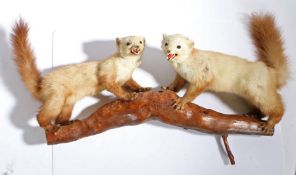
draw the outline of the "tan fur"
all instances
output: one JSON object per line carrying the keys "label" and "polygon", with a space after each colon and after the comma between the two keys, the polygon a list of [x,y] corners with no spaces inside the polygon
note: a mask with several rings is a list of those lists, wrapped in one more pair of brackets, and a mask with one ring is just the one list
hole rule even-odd
{"label": "tan fur", "polygon": [[[209,90],[217,92],[225,92],[237,94],[245,98],[261,110],[261,112],[270,117],[264,129],[267,130],[272,129],[282,118],[284,111],[284,107],[280,96],[276,90],[285,83],[288,76],[287,61],[283,53],[282,41],[280,39],[280,34],[273,21],[273,17],[269,15],[260,16],[252,15],[250,23],[250,28],[255,45],[258,50],[259,62],[251,62],[241,58],[216,52],[199,50],[193,48],[193,42],[186,37],[178,34],[169,36],[165,35],[162,43],[162,47],[164,51],[168,56],[169,61],[180,76],[186,80],[190,84],[184,96],[175,103],[176,109],[182,109],[186,103],[191,101],[204,90]],[[177,83],[172,83],[170,89],[177,89]],[[267,31],[268,26],[272,31]],[[172,58],[171,54],[175,55]]]}
{"label": "tan fur", "polygon": [[274,16],[268,14],[264,15],[252,14],[250,21],[250,34],[254,44],[257,50],[257,56],[259,60],[265,62],[267,66],[276,69],[277,82],[277,86],[280,87],[286,84],[286,82],[289,76],[288,65],[286,57],[284,53],[283,42],[279,30],[276,26]]}
{"label": "tan fur", "polygon": [[[42,78],[35,65],[35,57],[28,41],[28,25],[21,20],[13,27],[12,42],[15,56],[15,60],[19,68],[20,74],[26,86],[35,97],[43,102],[43,104],[37,117],[39,124],[47,129],[52,129],[54,124],[62,124],[67,123],[71,116],[73,107],[76,101],[86,96],[90,96],[95,95],[105,89],[113,93],[120,98],[127,100],[135,98],[137,94],[126,91],[123,87],[127,81],[131,80],[133,71],[140,65],[141,61],[140,59],[144,48],[144,38],[132,36],[116,39],[118,51],[110,57],[102,61],[94,61],[64,66],[50,72]],[[139,84],[137,88],[142,88]]]}
{"label": "tan fur", "polygon": [[39,86],[41,81],[41,77],[39,72],[36,68],[35,61],[35,57],[30,45],[27,41],[29,28],[27,24],[22,20],[20,19],[18,24],[17,22],[13,29],[14,32],[12,36],[13,50],[13,51],[15,55],[15,61],[18,67],[18,70],[20,74],[22,79],[26,86],[35,98],[40,99],[41,97],[39,96],[40,92],[40,88]]}

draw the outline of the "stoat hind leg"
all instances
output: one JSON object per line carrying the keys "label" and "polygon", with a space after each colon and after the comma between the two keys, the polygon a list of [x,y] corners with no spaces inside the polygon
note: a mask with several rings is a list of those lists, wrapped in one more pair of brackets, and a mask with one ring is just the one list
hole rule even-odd
{"label": "stoat hind leg", "polygon": [[[273,129],[275,125],[279,123],[281,119],[284,114],[284,106],[282,102],[282,100],[280,96],[277,92],[273,92],[275,93],[271,96],[270,96],[272,103],[267,102],[263,105],[262,109],[266,108],[266,111],[262,111],[269,117],[267,121],[267,125],[262,128],[267,132],[272,129]],[[272,108],[269,107],[272,106]]]}
{"label": "stoat hind leg", "polygon": [[264,131],[267,132],[273,130],[275,125],[280,122],[281,119],[284,113],[284,107],[280,96],[277,92],[276,89],[266,89],[263,91],[259,91],[261,92],[255,91],[249,91],[246,93],[250,102],[253,104],[258,108],[259,108],[261,112],[267,116],[268,116],[268,119],[266,125],[262,126]]}
{"label": "stoat hind leg", "polygon": [[55,95],[50,95],[41,107],[41,108],[37,116],[37,118],[39,125],[47,130],[52,130],[56,119],[59,115],[61,112],[64,105],[65,98],[63,94],[53,94]]}
{"label": "stoat hind leg", "polygon": [[62,108],[62,110],[57,119],[55,122],[55,124],[59,124],[63,125],[68,124],[71,117],[74,105],[74,103],[70,102],[67,98],[66,101]]}

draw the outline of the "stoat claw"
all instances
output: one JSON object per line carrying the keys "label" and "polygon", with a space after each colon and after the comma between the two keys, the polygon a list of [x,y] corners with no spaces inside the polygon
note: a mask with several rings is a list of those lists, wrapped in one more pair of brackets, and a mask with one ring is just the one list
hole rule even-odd
{"label": "stoat claw", "polygon": [[264,123],[259,126],[259,128],[264,132],[262,133],[268,134],[274,132],[274,124],[268,121],[266,122],[268,123]]}
{"label": "stoat claw", "polygon": [[58,129],[59,131],[60,125],[56,125],[50,124],[44,127],[44,129],[48,132],[56,132]]}
{"label": "stoat claw", "polygon": [[173,92],[177,92],[177,91],[176,87],[168,86],[161,86],[161,89],[175,91]]}
{"label": "stoat claw", "polygon": [[176,100],[172,105],[174,109],[179,110],[183,110],[185,108],[186,104],[186,102],[185,102],[180,98]]}
{"label": "stoat claw", "polygon": [[139,88],[135,91],[138,92],[142,92],[149,91],[153,88],[149,87],[143,87]]}

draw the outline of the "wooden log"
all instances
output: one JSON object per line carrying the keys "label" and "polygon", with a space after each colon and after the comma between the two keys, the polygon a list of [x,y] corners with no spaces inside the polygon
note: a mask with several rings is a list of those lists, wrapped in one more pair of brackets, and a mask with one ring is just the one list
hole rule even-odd
{"label": "wooden log", "polygon": [[116,128],[122,126],[139,124],[151,119],[156,119],[165,123],[202,132],[219,134],[221,135],[234,134],[265,135],[269,136],[273,135],[273,131],[267,133],[263,132],[262,127],[265,123],[265,122],[247,115],[229,115],[220,113],[213,110],[204,108],[192,103],[187,105],[184,110],[180,111],[175,110],[172,106],[173,102],[178,98],[174,92],[166,90],[164,91],[151,91],[140,93],[136,100],[130,101],[116,100],[104,105],[86,119],[75,121],[71,124],[58,127],[54,132],[46,132],[46,137],[48,145],[69,142],[77,140],[81,138],[100,133],[112,128]]}

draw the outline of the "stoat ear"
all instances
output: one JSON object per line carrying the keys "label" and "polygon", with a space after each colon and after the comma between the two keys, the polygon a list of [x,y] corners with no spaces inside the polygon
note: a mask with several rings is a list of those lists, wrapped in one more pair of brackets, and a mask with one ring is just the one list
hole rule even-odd
{"label": "stoat ear", "polygon": [[168,35],[164,33],[163,35],[163,39],[167,39]]}
{"label": "stoat ear", "polygon": [[193,47],[194,47],[194,41],[189,40],[190,42],[190,46]]}
{"label": "stoat ear", "polygon": [[186,39],[188,42],[190,47],[194,47],[194,41],[190,40],[187,36]]}
{"label": "stoat ear", "polygon": [[146,41],[144,36],[143,38],[143,43],[144,47],[146,45]]}
{"label": "stoat ear", "polygon": [[120,43],[121,39],[120,41],[120,38],[116,38],[116,46],[119,47]]}

